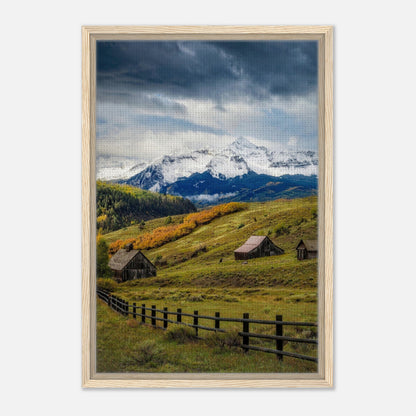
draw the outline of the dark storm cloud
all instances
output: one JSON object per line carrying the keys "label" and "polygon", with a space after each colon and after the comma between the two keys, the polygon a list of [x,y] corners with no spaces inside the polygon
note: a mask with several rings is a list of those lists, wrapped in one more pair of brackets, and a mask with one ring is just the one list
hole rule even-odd
{"label": "dark storm cloud", "polygon": [[222,108],[222,103],[242,97],[250,100],[267,99],[273,96],[291,97],[302,96],[317,90],[317,43],[313,41],[264,41],[260,42],[240,41],[203,42],[199,41],[173,41],[169,42],[145,41],[117,42],[97,41],[97,100],[102,101],[118,102],[147,105],[168,111],[185,112],[186,108],[173,101],[180,98],[211,99],[217,102],[218,108]]}
{"label": "dark storm cloud", "polygon": [[250,87],[254,89],[253,94],[257,88],[261,88],[271,95],[279,95],[283,96],[302,95],[306,94],[317,87],[317,42],[265,42],[218,42],[216,46],[232,56],[234,61],[239,63],[242,69],[243,74],[251,81]]}
{"label": "dark storm cloud", "polygon": [[317,42],[310,41],[97,41],[97,154],[139,158],[148,161],[183,147],[196,149],[230,143],[237,137],[246,137],[258,144],[275,149],[283,149],[289,142],[301,149],[317,149]]}

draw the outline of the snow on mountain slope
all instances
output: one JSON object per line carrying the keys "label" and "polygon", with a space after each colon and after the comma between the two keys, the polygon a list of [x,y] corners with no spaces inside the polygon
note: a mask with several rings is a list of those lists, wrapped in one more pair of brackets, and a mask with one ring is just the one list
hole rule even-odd
{"label": "snow on mountain slope", "polygon": [[311,151],[285,152],[273,152],[262,146],[257,146],[244,138],[239,138],[227,147],[220,149],[203,149],[183,154],[174,154],[170,156],[164,156],[153,162],[138,174],[131,177],[127,182],[132,185],[158,192],[163,186],[173,183],[182,178],[187,178],[196,173],[209,172],[214,178],[227,179],[244,175],[251,171],[259,174],[263,174],[277,177],[285,175],[317,175],[318,162],[316,153]]}
{"label": "snow on mountain slope", "polygon": [[217,149],[209,148],[163,156],[149,164],[143,163],[130,158],[102,157],[97,158],[97,179],[104,180],[114,180],[151,190],[156,191],[183,178],[187,178],[196,173],[208,172],[214,178],[225,180],[245,175],[251,172],[277,177],[285,175],[300,175],[309,176],[318,174],[318,160],[316,152],[310,151],[277,152],[271,151],[263,146],[258,146],[243,138],[239,138],[226,147]]}
{"label": "snow on mountain slope", "polygon": [[146,163],[139,163],[135,160],[130,158],[104,157],[98,157],[96,161],[96,176],[97,180],[109,181],[114,180],[127,179],[139,173],[145,169],[147,165]]}

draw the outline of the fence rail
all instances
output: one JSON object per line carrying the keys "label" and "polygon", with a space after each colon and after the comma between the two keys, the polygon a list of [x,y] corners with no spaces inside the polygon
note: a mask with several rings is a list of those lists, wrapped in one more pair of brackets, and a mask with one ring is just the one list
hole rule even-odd
{"label": "fence rail", "polygon": [[[154,328],[167,329],[169,324],[177,324],[187,326],[193,328],[197,337],[199,336],[199,330],[220,332],[223,333],[228,331],[220,326],[220,322],[229,322],[242,324],[242,331],[237,333],[242,339],[241,348],[247,351],[251,350],[275,354],[280,361],[285,356],[314,362],[318,362],[317,358],[284,350],[284,342],[318,345],[318,340],[313,338],[300,338],[289,336],[283,336],[283,330],[284,326],[300,327],[317,327],[317,323],[303,322],[284,321],[282,315],[277,315],[275,320],[250,319],[249,313],[244,313],[242,318],[233,318],[221,317],[219,312],[215,312],[215,316],[200,315],[196,310],[193,314],[182,312],[181,307],[175,311],[169,311],[168,308],[158,309],[155,304],[148,308],[145,304],[139,305],[126,301],[102,289],[97,289],[97,296],[114,310],[124,316],[132,316],[134,320],[140,317],[143,324],[150,323]],[[254,333],[250,331],[250,324],[275,325],[275,335]],[[249,345],[252,338],[275,342],[275,348],[271,348],[253,345]],[[213,327],[199,324],[201,320],[210,320],[215,322]],[[188,318],[192,318],[192,323],[182,321],[183,317]],[[157,326],[157,321],[163,322],[163,326]],[[168,318],[170,316],[176,316],[176,320]],[[157,316],[157,313],[162,314],[163,317]],[[150,314],[145,312],[150,310]]]}

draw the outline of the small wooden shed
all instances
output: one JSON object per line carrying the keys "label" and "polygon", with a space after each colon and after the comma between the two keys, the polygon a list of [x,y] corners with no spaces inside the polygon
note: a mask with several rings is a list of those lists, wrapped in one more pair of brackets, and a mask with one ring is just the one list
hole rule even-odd
{"label": "small wooden shed", "polygon": [[113,271],[115,280],[119,282],[153,276],[156,276],[156,268],[152,263],[141,251],[132,249],[132,245],[131,244],[122,249],[118,250],[109,261],[109,266]]}
{"label": "small wooden shed", "polygon": [[297,252],[297,259],[300,260],[316,258],[318,255],[318,241],[316,240],[301,240],[296,248]]}
{"label": "small wooden shed", "polygon": [[234,251],[235,260],[245,260],[258,257],[277,255],[284,254],[284,250],[278,247],[266,236],[251,236],[243,245]]}

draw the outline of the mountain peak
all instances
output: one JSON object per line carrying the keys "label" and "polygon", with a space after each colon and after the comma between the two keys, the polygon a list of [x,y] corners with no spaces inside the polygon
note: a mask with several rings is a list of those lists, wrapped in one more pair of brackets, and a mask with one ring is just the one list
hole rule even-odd
{"label": "mountain peak", "polygon": [[257,146],[245,138],[243,137],[238,137],[231,145],[231,146],[238,147],[243,147],[256,148]]}
{"label": "mountain peak", "polygon": [[176,182],[180,179],[187,178],[196,173],[201,174],[208,172],[216,179],[228,179],[242,176],[252,171],[257,174],[262,174],[277,177],[284,175],[304,175],[309,176],[317,174],[318,159],[315,152],[273,152],[262,146],[258,146],[244,137],[240,137],[222,148],[203,148],[186,152],[173,153],[163,156],[146,166],[138,173],[134,170],[129,172],[127,181],[121,178],[124,182],[143,188],[157,191],[168,185]]}

